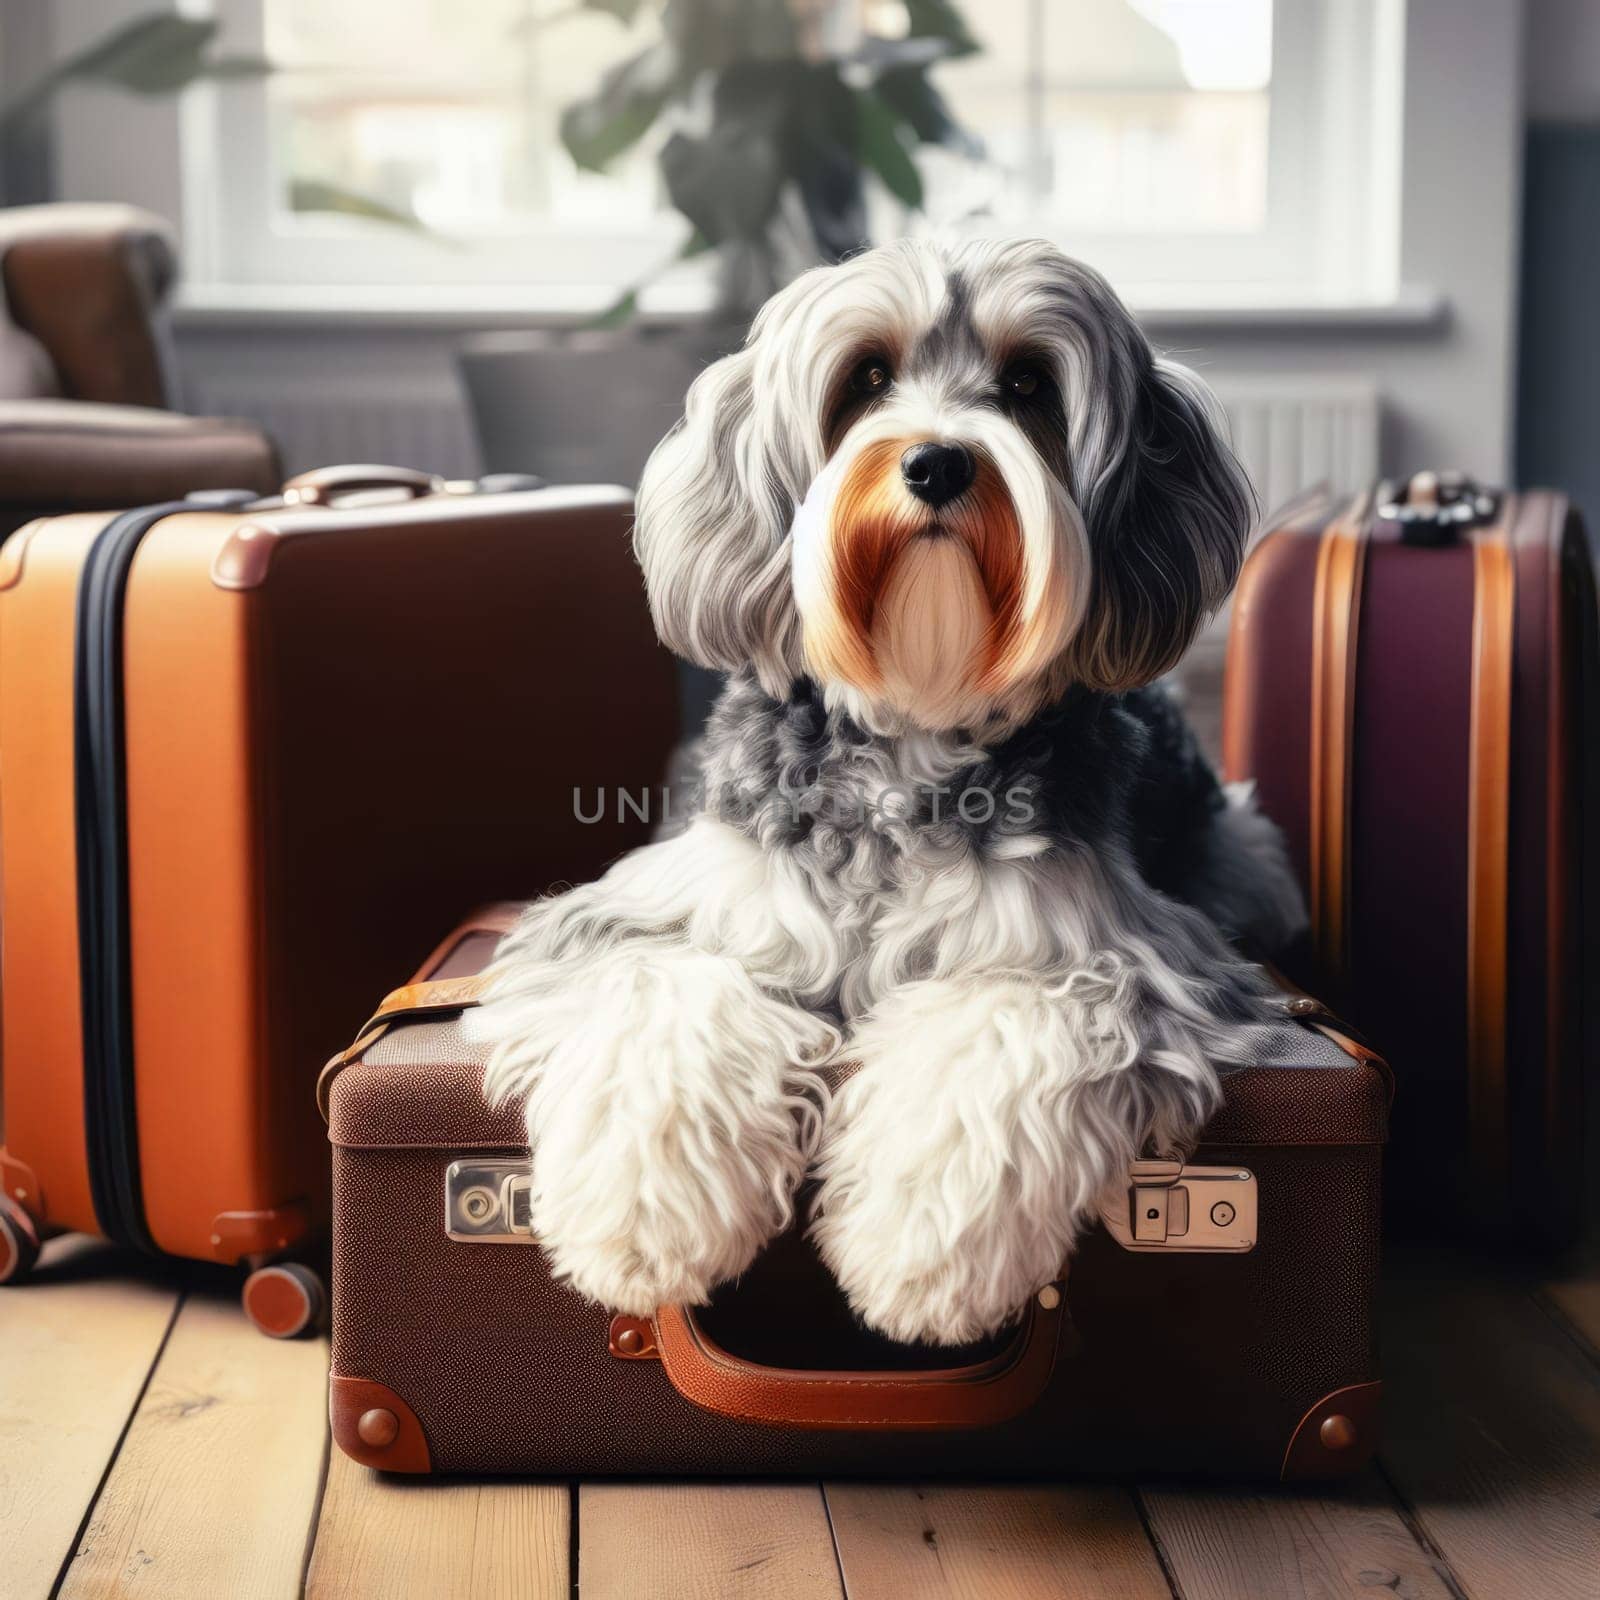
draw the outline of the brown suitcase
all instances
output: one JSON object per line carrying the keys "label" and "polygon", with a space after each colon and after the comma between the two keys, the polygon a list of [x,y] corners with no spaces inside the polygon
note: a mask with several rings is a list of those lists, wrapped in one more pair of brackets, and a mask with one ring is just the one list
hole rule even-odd
{"label": "brown suitcase", "polygon": [[479,1092],[485,1049],[465,1037],[460,1013],[477,999],[481,969],[516,910],[505,906],[467,920],[323,1072],[335,1184],[331,1414],[334,1439],[354,1460],[391,1471],[441,1473],[1047,1475],[1136,1471],[1302,1479],[1351,1471],[1371,1456],[1379,1402],[1373,1319],[1379,1228],[1379,1167],[1389,1088],[1387,1069],[1304,997],[1276,1037],[1273,1058],[1226,1079],[1226,1102],[1186,1166],[1143,1162],[1074,1259],[1064,1283],[1047,1287],[994,1344],[957,1351],[897,1347],[862,1331],[799,1234],[777,1241],[744,1277],[698,1312],[666,1306],[651,1320],[612,1315],[554,1282],[526,1224],[526,1134],[517,1110],[488,1110]]}
{"label": "brown suitcase", "polygon": [[[275,501],[202,497],[134,512],[45,518],[18,532],[0,554],[0,867],[2,871],[4,1144],[0,1149],[0,1281],[24,1270],[42,1229],[88,1229],[147,1250],[233,1263],[292,1249],[326,1224],[329,1180],[312,1087],[329,1039],[470,895],[591,875],[645,831],[632,812],[581,823],[573,787],[649,784],[660,775],[674,730],[674,676],[652,633],[627,541],[631,502],[621,489],[579,488],[475,492],[401,469],[359,467],[307,474]],[[246,1307],[279,1329],[304,1316],[316,1283],[278,1271],[261,1278]]]}
{"label": "brown suitcase", "polygon": [[1284,829],[1308,890],[1315,948],[1305,980],[1382,1045],[1404,1087],[1390,1145],[1389,1218],[1563,1244],[1582,1219],[1583,1080],[1593,1083],[1596,1054],[1596,875],[1597,617],[1593,555],[1579,517],[1560,494],[1486,492],[1455,476],[1422,475],[1347,501],[1324,498],[1260,541],[1236,593],[1224,699],[1224,754],[1229,779],[1254,779],[1263,807]]}

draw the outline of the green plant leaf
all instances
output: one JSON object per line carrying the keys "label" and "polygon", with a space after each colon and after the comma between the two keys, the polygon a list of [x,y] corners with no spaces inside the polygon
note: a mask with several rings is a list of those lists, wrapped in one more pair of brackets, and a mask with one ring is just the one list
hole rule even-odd
{"label": "green plant leaf", "polygon": [[764,236],[777,206],[784,174],[773,130],[723,123],[702,138],[675,133],[662,148],[659,167],[670,198],[676,209],[715,246],[734,238],[757,240]]}
{"label": "green plant leaf", "polygon": [[615,300],[603,310],[581,324],[582,329],[599,331],[618,328],[631,321],[638,311],[640,287],[630,286],[621,292]]}
{"label": "green plant leaf", "polygon": [[574,161],[582,169],[600,171],[639,140],[652,124],[677,86],[677,51],[663,39],[604,74],[595,93],[566,107],[560,116],[560,138]]}
{"label": "green plant leaf", "polygon": [[580,0],[582,9],[599,12],[613,16],[625,26],[631,25],[638,15],[644,4],[644,0]]}
{"label": "green plant leaf", "polygon": [[798,60],[791,0],[666,0],[660,19],[664,35],[675,44],[681,59],[697,72],[715,74],[733,66],[755,62],[774,63]]}
{"label": "green plant leaf", "polygon": [[209,79],[234,80],[269,75],[277,70],[274,64],[264,57],[248,56],[221,56],[210,58],[203,63],[201,76]]}
{"label": "green plant leaf", "polygon": [[289,186],[290,209],[297,213],[331,213],[358,218],[423,233],[431,232],[415,214],[325,180],[294,177]]}
{"label": "green plant leaf", "polygon": [[922,142],[947,146],[975,157],[982,153],[981,141],[957,122],[943,96],[921,69],[897,69],[883,74],[874,85],[876,93],[899,119],[911,128]]}
{"label": "green plant leaf", "polygon": [[755,244],[765,241],[786,182],[793,176],[785,149],[786,132],[797,112],[816,91],[815,69],[802,61],[751,60],[738,61],[716,75],[711,97],[710,127],[702,134],[675,133],[663,144],[659,164],[669,197],[676,208],[715,245],[736,239]]}
{"label": "green plant leaf", "polygon": [[804,86],[789,97],[781,131],[781,151],[785,171],[797,189],[811,229],[817,256],[823,262],[837,262],[869,242],[862,166],[855,149],[856,103],[835,62],[806,65]]}
{"label": "green plant leaf", "polygon": [[163,13],[136,18],[64,60],[13,97],[5,107],[0,125],[15,125],[41,110],[62,86],[73,81],[101,82],[147,97],[175,93],[203,78],[234,79],[273,72],[272,63],[254,55],[207,58],[204,53],[216,36],[217,22]]}
{"label": "green plant leaf", "polygon": [[904,0],[909,19],[908,37],[917,38],[934,37],[948,41],[950,56],[965,56],[977,53],[982,49],[981,42],[972,34],[955,0]]}
{"label": "green plant leaf", "polygon": [[900,122],[894,111],[873,89],[857,89],[855,93],[857,112],[857,152],[864,166],[876,174],[893,195],[909,208],[921,209],[924,194],[921,176],[899,133]]}
{"label": "green plant leaf", "polygon": [[172,14],[153,14],[135,19],[91,45],[56,68],[58,79],[86,79],[114,84],[137,94],[154,95],[173,92],[200,77],[203,71],[203,52],[217,34],[217,22],[207,19],[194,19]]}
{"label": "green plant leaf", "polygon": [[907,36],[895,39],[868,37],[846,60],[863,68],[870,82],[882,74],[905,69],[921,69],[950,58],[956,53],[947,41],[934,36],[922,37]]}

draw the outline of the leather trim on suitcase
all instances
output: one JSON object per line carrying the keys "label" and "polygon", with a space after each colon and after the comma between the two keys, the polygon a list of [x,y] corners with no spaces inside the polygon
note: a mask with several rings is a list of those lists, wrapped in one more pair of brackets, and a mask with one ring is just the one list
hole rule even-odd
{"label": "leather trim on suitcase", "polygon": [[1467,1019],[1468,1166],[1474,1182],[1495,1194],[1505,1193],[1509,1180],[1509,1107],[1507,1098],[1509,877],[1512,708],[1516,572],[1507,528],[1512,511],[1509,496],[1496,523],[1483,529],[1473,542],[1474,592],[1472,631],[1467,863],[1468,930]]}
{"label": "leather trim on suitcase", "polygon": [[390,993],[359,1031],[353,1043],[326,1063],[318,1076],[315,1101],[325,1124],[328,1120],[332,1077],[366,1051],[396,1018],[452,1013],[480,1001],[487,981],[481,969],[445,978],[432,977],[446,967],[458,949],[484,934],[498,940],[513,930],[522,907],[515,902],[497,902],[477,909],[432,952],[410,983]]}
{"label": "leather trim on suitcase", "polygon": [[1310,909],[1319,968],[1342,982],[1347,968],[1349,877],[1348,837],[1350,741],[1358,609],[1373,498],[1370,492],[1324,531],[1318,553],[1313,605],[1310,806]]}
{"label": "leather trim on suitcase", "polygon": [[1288,1443],[1279,1477],[1284,1482],[1312,1481],[1348,1474],[1371,1458],[1378,1446],[1382,1381],[1371,1381],[1343,1387],[1324,1397],[1308,1410]]}

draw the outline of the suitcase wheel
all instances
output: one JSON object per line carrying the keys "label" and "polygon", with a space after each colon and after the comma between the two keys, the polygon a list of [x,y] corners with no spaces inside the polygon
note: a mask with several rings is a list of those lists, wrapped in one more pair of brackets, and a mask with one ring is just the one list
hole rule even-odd
{"label": "suitcase wheel", "polygon": [[0,1197],[0,1284],[15,1282],[25,1277],[36,1262],[40,1247],[38,1231],[29,1213],[19,1204],[8,1197]]}
{"label": "suitcase wheel", "polygon": [[295,1338],[314,1328],[322,1321],[327,1301],[326,1291],[320,1274],[304,1264],[290,1262],[263,1266],[250,1273],[243,1287],[242,1304],[247,1317],[260,1332],[272,1338]]}

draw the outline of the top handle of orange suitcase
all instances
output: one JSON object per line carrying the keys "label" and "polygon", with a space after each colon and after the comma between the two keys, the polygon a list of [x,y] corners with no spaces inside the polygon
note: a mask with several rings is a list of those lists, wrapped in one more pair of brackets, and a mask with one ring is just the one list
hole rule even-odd
{"label": "top handle of orange suitcase", "polygon": [[339,496],[383,490],[401,490],[416,498],[441,491],[445,486],[445,480],[434,474],[415,469],[378,464],[364,463],[329,466],[308,471],[290,478],[284,486],[282,499],[291,506],[326,506]]}
{"label": "top handle of orange suitcase", "polygon": [[1017,1416],[1037,1402],[1051,1382],[1066,1308],[1059,1284],[1042,1288],[1029,1304],[1015,1338],[1004,1352],[989,1360],[965,1367],[919,1371],[809,1371],[769,1367],[732,1355],[709,1339],[688,1307],[661,1307],[652,1322],[622,1317],[613,1320],[611,1340],[614,1353],[627,1357],[658,1356],[674,1389],[693,1404],[723,1416],[773,1426],[834,1430],[927,1430],[989,1426]]}

